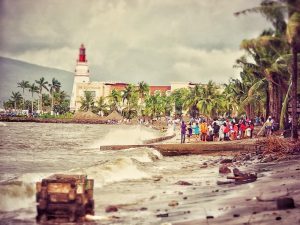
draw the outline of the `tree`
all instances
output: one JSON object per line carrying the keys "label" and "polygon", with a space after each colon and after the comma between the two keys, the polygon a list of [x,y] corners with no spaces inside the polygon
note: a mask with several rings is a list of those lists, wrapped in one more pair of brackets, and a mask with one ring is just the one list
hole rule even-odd
{"label": "tree", "polygon": [[53,96],[56,103],[54,104],[53,109],[54,112],[59,114],[63,114],[70,111],[70,102],[69,97],[66,93],[65,91],[57,91],[59,92],[55,92]]}
{"label": "tree", "polygon": [[61,83],[57,80],[54,78],[52,78],[52,82],[48,84],[49,88],[49,90],[51,97],[51,111],[53,111],[54,101],[54,94],[55,92],[59,92],[61,85]]}
{"label": "tree", "polygon": [[121,92],[117,90],[113,89],[108,97],[107,96],[109,105],[111,111],[116,110],[118,111],[118,109],[120,105],[121,99],[122,99]]}
{"label": "tree", "polygon": [[89,91],[85,91],[84,93],[84,97],[81,97],[81,105],[80,109],[84,111],[91,111],[93,109],[94,105],[95,101],[94,103],[94,98],[92,94],[93,93]]}
{"label": "tree", "polygon": [[33,102],[34,93],[39,93],[39,89],[34,83],[30,85],[29,88],[29,92],[31,92],[32,99],[31,104],[31,111],[33,114],[33,106],[34,100]]}
{"label": "tree", "polygon": [[18,84],[18,88],[19,87],[22,89],[23,93],[23,109],[25,105],[24,103],[25,101],[24,94],[24,90],[28,88],[29,88],[30,84],[29,86],[29,81],[25,81],[23,80],[20,82],[16,84]]}
{"label": "tree", "polygon": [[154,117],[158,117],[157,118],[161,116],[161,112],[163,111],[162,103],[162,99],[160,93],[158,92],[153,95],[150,95],[146,97],[145,101],[146,105],[145,110],[145,114],[149,116],[153,119]]}
{"label": "tree", "polygon": [[297,92],[298,70],[298,63],[297,56],[300,51],[300,1],[293,1],[289,0],[288,2],[293,4],[294,7],[298,6],[296,12],[295,9],[297,8],[291,8],[293,9],[289,11],[289,19],[287,33],[288,41],[291,47],[291,51],[293,56],[292,65],[292,76],[291,83],[292,81],[291,92],[292,113],[292,140],[295,141],[298,139],[298,133],[297,129],[298,125],[297,118]]}
{"label": "tree", "polygon": [[171,95],[173,99],[174,103],[174,107],[175,115],[180,116],[182,115],[184,106],[185,104],[186,99],[188,99],[189,92],[190,90],[186,88],[179,88],[181,89],[177,89],[172,92]]}
{"label": "tree", "polygon": [[17,109],[17,105],[19,104],[22,99],[22,96],[20,92],[12,92],[11,99],[13,103],[14,101],[14,107],[15,111]]}
{"label": "tree", "polygon": [[128,85],[127,85],[123,92],[122,99],[123,99],[123,103],[126,105],[123,111],[124,116],[129,119],[133,118],[134,113],[135,115],[137,114],[138,102],[138,94],[134,85],[130,84]]}
{"label": "tree", "polygon": [[46,82],[44,77],[43,77],[41,78],[39,79],[41,80],[35,80],[36,84],[38,84],[40,98],[38,106],[39,110],[42,110],[43,108],[42,102],[43,104],[42,95],[43,93],[42,92],[44,88],[45,90],[49,91],[48,86],[47,88],[48,82],[47,80]]}
{"label": "tree", "polygon": [[137,90],[139,94],[139,98],[143,101],[145,97],[149,92],[149,85],[143,81],[141,82],[139,82],[138,85]]}
{"label": "tree", "polygon": [[195,118],[195,117],[199,116],[199,110],[197,106],[197,105],[201,100],[203,93],[202,94],[203,90],[202,85],[198,84],[192,88],[191,87],[188,95],[187,95],[185,100],[184,101],[184,108],[189,110],[190,115]]}
{"label": "tree", "polygon": [[95,113],[99,113],[103,115],[107,114],[108,112],[107,107],[108,109],[108,106],[105,101],[105,97],[101,96],[96,102],[96,106],[94,110]]}
{"label": "tree", "polygon": [[200,92],[201,94],[196,105],[200,113],[210,117],[216,116],[218,112],[218,107],[220,107],[220,105],[218,105],[219,99],[218,93],[217,92],[217,88],[216,84],[211,81],[209,81],[208,84],[200,88],[203,90]]}

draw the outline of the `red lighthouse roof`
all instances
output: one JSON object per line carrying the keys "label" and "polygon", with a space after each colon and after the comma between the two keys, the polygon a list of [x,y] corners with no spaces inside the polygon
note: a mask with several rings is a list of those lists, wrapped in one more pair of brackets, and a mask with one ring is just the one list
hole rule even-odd
{"label": "red lighthouse roof", "polygon": [[86,58],[85,49],[84,44],[81,44],[79,51],[79,57],[78,61],[81,62],[86,62],[87,61]]}

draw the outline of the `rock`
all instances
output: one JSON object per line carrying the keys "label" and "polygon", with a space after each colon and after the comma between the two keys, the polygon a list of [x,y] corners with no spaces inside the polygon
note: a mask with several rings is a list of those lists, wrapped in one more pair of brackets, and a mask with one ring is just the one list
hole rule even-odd
{"label": "rock", "polygon": [[171,203],[170,201],[168,205],[171,207],[174,207],[179,205],[179,204],[176,200],[172,200]]}
{"label": "rock", "polygon": [[279,216],[274,219],[278,220],[281,220],[282,218]]}
{"label": "rock", "polygon": [[233,162],[232,159],[223,159],[219,162],[222,164],[227,163],[232,163]]}
{"label": "rock", "polygon": [[105,209],[106,213],[115,212],[119,211],[118,210],[117,206],[111,205],[107,206]]}
{"label": "rock", "polygon": [[179,181],[174,184],[181,185],[192,185],[192,184],[186,181]]}
{"label": "rock", "polygon": [[230,168],[226,167],[228,166],[222,165],[219,167],[219,173],[224,174],[231,173],[231,172]]}
{"label": "rock", "polygon": [[182,194],[184,193],[179,191],[178,194],[180,195],[184,195]]}
{"label": "rock", "polygon": [[205,218],[209,219],[213,219],[215,217],[213,216],[208,216]]}
{"label": "rock", "polygon": [[185,200],[189,197],[184,196],[186,197],[183,197],[183,200]]}
{"label": "rock", "polygon": [[142,207],[141,206],[140,211],[145,211],[149,208],[143,207]]}
{"label": "rock", "polygon": [[233,217],[240,217],[240,215],[238,214],[234,214]]}
{"label": "rock", "polygon": [[295,206],[293,198],[285,197],[287,198],[279,198],[276,200],[277,204],[277,209],[282,210],[286,209],[290,209],[295,208]]}

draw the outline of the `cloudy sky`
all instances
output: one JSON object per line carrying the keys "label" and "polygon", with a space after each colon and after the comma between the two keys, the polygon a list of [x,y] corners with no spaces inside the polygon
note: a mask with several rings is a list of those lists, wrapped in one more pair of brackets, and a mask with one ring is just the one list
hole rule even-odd
{"label": "cloudy sky", "polygon": [[154,84],[167,84],[171,81],[182,81],[205,82],[211,79],[217,82],[226,82],[231,76],[237,76],[238,72],[232,68],[236,59],[244,53],[239,50],[239,44],[243,39],[256,37],[264,28],[270,27],[260,15],[254,14],[245,16],[235,17],[233,13],[240,10],[259,5],[260,0],[115,0],[39,0],[20,0],[16,1],[6,0],[0,0],[0,55],[40,65],[73,71],[80,44],[84,43],[87,49],[87,57],[91,68],[92,80],[110,80],[132,82],[144,81]]}

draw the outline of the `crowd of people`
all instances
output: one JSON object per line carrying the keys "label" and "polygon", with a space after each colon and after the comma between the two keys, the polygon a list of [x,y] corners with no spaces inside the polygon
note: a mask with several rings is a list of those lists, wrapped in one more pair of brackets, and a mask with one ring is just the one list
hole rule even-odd
{"label": "crowd of people", "polygon": [[265,122],[260,118],[258,119],[256,118],[252,120],[242,118],[238,120],[237,119],[217,120],[208,121],[204,118],[192,119],[186,124],[183,120],[181,123],[181,143],[185,143],[187,138],[187,142],[196,142],[219,141],[224,141],[237,140],[247,138],[253,138],[253,133],[255,125],[264,125],[265,129],[265,134],[270,136],[273,129],[274,124],[274,120],[270,116]]}

